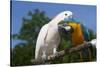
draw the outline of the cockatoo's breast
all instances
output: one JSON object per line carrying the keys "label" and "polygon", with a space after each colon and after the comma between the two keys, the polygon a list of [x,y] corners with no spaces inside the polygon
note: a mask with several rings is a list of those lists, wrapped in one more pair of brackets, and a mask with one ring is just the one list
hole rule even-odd
{"label": "cockatoo's breast", "polygon": [[51,36],[47,36],[46,41],[47,43],[51,42],[49,43],[55,43],[59,41],[57,40],[61,37],[60,36],[58,32],[58,26],[56,25],[51,25],[51,27],[47,30],[49,31],[48,34],[49,35]]}

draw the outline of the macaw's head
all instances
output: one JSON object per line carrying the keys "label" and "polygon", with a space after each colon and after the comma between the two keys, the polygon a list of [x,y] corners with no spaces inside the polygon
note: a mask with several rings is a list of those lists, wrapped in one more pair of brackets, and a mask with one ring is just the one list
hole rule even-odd
{"label": "macaw's head", "polygon": [[63,21],[63,22],[58,24],[58,30],[61,36],[65,37],[65,38],[70,36],[73,32],[74,31],[72,27]]}

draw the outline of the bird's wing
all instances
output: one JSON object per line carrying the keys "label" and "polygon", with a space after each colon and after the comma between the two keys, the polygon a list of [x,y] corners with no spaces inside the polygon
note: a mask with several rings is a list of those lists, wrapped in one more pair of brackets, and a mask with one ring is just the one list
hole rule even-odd
{"label": "bird's wing", "polygon": [[48,24],[45,24],[41,29],[38,36],[36,44],[35,53],[35,60],[37,58],[39,51],[40,47],[44,45],[45,45],[44,42],[45,36],[46,38],[48,28]]}
{"label": "bird's wing", "polygon": [[86,26],[82,24],[81,23],[82,29],[82,30],[85,41],[89,41],[90,39],[88,27],[87,29]]}

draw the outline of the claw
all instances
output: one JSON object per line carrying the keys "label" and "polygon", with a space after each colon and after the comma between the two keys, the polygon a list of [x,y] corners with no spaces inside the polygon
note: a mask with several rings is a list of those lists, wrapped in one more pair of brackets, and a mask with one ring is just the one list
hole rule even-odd
{"label": "claw", "polygon": [[43,52],[42,59],[45,60],[46,60],[46,55],[44,50]]}

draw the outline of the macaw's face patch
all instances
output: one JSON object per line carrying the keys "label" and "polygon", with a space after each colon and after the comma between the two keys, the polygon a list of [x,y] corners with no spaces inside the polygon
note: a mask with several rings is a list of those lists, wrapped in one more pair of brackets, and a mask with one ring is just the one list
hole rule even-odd
{"label": "macaw's face patch", "polygon": [[58,30],[61,36],[65,37],[69,37],[73,32],[74,31],[72,27],[66,23],[62,23],[58,24]]}

